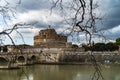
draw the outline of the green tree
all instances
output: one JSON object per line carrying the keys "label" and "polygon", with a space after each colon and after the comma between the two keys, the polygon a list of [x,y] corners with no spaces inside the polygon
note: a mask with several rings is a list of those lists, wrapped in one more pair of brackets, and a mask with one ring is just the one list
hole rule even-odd
{"label": "green tree", "polygon": [[114,43],[110,42],[106,44],[106,50],[109,51],[114,51],[119,49],[119,46]]}
{"label": "green tree", "polygon": [[116,40],[116,44],[119,45],[120,45],[120,38],[117,38]]}
{"label": "green tree", "polygon": [[94,51],[105,51],[106,50],[105,43],[96,43],[91,49]]}
{"label": "green tree", "polygon": [[72,47],[73,48],[78,48],[78,45],[77,44],[73,44]]}

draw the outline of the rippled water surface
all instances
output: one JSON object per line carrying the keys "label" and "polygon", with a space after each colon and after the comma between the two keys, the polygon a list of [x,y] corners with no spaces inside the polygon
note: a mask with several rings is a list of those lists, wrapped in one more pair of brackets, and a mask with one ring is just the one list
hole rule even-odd
{"label": "rippled water surface", "polygon": [[[24,66],[23,68],[15,70],[0,70],[0,80],[90,80],[90,78],[93,74],[94,72],[94,68],[92,66],[88,65],[33,65],[31,66]],[[106,80],[120,80],[120,66],[118,65],[104,65],[100,68],[102,68],[102,72],[103,76],[105,79]]]}

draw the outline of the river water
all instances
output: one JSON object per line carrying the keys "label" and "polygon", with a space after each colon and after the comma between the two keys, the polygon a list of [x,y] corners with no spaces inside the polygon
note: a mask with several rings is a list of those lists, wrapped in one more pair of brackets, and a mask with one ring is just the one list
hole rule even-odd
{"label": "river water", "polygon": [[[0,70],[0,80],[90,80],[90,78],[93,74],[95,70],[94,70],[93,66],[87,65],[34,65],[30,66],[25,66],[20,68],[22,69],[10,70]],[[105,80],[120,80],[120,66],[118,65],[103,65],[101,66],[102,70],[102,73]]]}

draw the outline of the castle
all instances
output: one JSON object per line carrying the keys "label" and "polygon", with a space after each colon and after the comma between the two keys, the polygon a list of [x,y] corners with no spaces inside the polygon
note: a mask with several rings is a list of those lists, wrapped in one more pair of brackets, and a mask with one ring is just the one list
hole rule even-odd
{"label": "castle", "polygon": [[[57,34],[57,32],[55,30],[55,29],[48,28],[50,29],[46,29],[40,30],[38,35],[34,36],[34,45],[32,46],[23,44],[14,46],[14,45],[7,46],[9,52],[13,52],[12,51],[16,52],[20,52],[20,50],[24,50],[22,51],[28,50],[29,51],[30,50],[36,52],[36,49],[38,51],[42,49],[56,49],[60,50],[58,49],[70,51],[74,50],[74,48],[72,48],[72,42],[68,42],[67,40],[67,36],[66,36],[62,34]],[[76,50],[80,51],[84,51],[84,49],[82,48],[77,48]]]}
{"label": "castle", "polygon": [[72,45],[72,43],[67,42],[67,36],[60,34],[56,34],[58,33],[54,30],[56,29],[43,29],[45,30],[40,30],[38,35],[34,36],[34,45],[35,47],[44,48],[65,48],[73,46]]}

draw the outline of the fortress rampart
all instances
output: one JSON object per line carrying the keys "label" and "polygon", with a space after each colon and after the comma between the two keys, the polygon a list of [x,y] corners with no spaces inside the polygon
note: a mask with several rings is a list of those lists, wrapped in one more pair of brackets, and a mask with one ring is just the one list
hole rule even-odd
{"label": "fortress rampart", "polygon": [[71,47],[72,44],[67,42],[67,36],[61,34],[57,34],[57,32],[53,29],[47,29],[43,30],[40,30],[38,35],[34,36],[34,46],[36,46],[42,48],[60,48]]}

